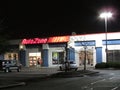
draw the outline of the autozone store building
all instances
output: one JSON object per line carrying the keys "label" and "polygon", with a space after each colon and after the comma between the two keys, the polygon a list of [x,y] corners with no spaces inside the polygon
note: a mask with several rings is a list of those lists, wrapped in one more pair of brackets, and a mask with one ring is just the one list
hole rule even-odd
{"label": "autozone store building", "polygon": [[[86,59],[86,65],[93,66],[95,66],[96,63],[105,62],[106,62],[106,42],[105,33],[100,33],[98,34],[89,34],[79,35],[63,36],[59,36],[44,38],[23,39],[21,40],[11,40],[11,42],[12,42],[10,47],[11,49],[11,51],[6,53],[5,54],[0,56],[0,59],[15,59],[20,61],[22,65],[28,67],[35,66],[37,65],[37,61],[40,60],[41,62],[41,66],[44,67],[54,67],[58,66],[64,61],[66,56],[68,60],[72,60],[76,62],[78,66],[82,66]],[[107,33],[107,46],[108,50],[107,51],[108,61],[119,61],[120,63],[120,56],[119,58],[120,52],[120,32],[114,32],[110,33]]]}

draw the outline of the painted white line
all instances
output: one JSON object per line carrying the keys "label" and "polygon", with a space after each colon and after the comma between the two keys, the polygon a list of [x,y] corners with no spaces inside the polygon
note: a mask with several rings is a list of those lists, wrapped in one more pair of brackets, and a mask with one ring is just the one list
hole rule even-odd
{"label": "painted white line", "polygon": [[83,89],[87,89],[89,87],[85,86],[83,87],[81,88]]}
{"label": "painted white line", "polygon": [[112,77],[108,79],[110,79],[110,80],[116,77]]}
{"label": "painted white line", "polygon": [[90,88],[90,90],[93,90],[93,88]]}
{"label": "painted white line", "polygon": [[90,83],[92,85],[96,83],[101,81],[105,81],[105,79],[101,79],[103,80],[100,80]]}
{"label": "painted white line", "polygon": [[115,90],[119,87],[118,86],[112,89],[110,90]]}
{"label": "painted white line", "polygon": [[110,73],[110,75],[115,75],[115,73]]}

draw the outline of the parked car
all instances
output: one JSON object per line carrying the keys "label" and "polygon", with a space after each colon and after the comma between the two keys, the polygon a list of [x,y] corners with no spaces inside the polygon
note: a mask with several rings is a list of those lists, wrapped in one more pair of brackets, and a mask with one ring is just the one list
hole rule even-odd
{"label": "parked car", "polygon": [[17,72],[20,72],[21,68],[21,64],[17,61],[19,60],[0,60],[0,70],[4,71],[5,72],[11,72],[13,70],[17,70]]}
{"label": "parked car", "polygon": [[76,63],[73,61],[68,60],[66,61],[62,64],[59,66],[59,68],[61,71],[64,70],[73,70],[77,71],[78,67]]}

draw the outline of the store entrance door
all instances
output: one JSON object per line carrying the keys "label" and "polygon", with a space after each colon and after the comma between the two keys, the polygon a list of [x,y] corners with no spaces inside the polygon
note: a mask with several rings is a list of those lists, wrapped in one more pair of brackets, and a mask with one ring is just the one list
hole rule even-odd
{"label": "store entrance door", "polygon": [[38,65],[38,63],[37,63],[40,58],[41,60],[41,52],[32,52],[34,53],[29,53],[29,65],[30,67]]}

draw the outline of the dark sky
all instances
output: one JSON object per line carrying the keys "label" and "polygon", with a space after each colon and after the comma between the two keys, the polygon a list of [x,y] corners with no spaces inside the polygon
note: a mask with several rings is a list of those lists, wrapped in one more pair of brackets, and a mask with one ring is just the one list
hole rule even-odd
{"label": "dark sky", "polygon": [[[11,35],[11,38],[22,38],[27,37],[25,38],[34,37],[45,37],[61,35],[69,35],[73,32],[76,32],[77,34],[90,33],[95,33],[104,32],[104,20],[100,20],[100,18],[98,18],[100,11],[104,9],[111,10],[114,14],[114,18],[113,20],[109,20],[108,25],[108,32],[113,32],[120,31],[120,0],[53,0],[27,0],[10,0],[6,1],[2,0],[4,1],[4,4],[1,3],[2,6],[0,6],[2,14],[0,12],[1,16],[1,22],[3,19],[2,27],[1,31],[8,33]],[[9,20],[8,18],[9,16]]]}

